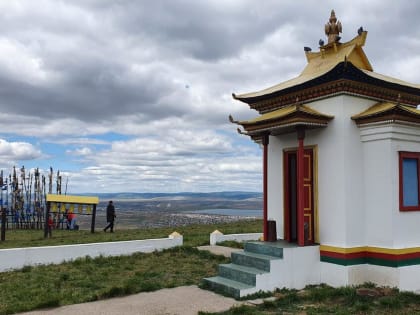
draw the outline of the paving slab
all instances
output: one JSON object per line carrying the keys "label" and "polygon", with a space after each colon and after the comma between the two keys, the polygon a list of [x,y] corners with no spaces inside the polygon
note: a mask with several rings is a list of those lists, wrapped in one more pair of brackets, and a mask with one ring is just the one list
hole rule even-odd
{"label": "paving slab", "polygon": [[20,315],[72,315],[76,314],[81,315],[111,315],[115,314],[134,315],[196,315],[199,311],[214,312],[222,312],[236,305],[240,305],[246,302],[241,301],[237,301],[232,298],[222,296],[210,291],[201,289],[196,286],[184,286],[176,288],[164,289],[153,292],[140,293],[124,297],[86,303],[70,305],[59,307],[23,313]]}
{"label": "paving slab", "polygon": [[244,251],[241,249],[228,247],[224,246],[214,245],[205,245],[207,246],[202,246],[196,247],[200,250],[205,250],[209,251],[214,254],[219,255],[223,255],[226,257],[231,257],[231,253],[233,252]]}

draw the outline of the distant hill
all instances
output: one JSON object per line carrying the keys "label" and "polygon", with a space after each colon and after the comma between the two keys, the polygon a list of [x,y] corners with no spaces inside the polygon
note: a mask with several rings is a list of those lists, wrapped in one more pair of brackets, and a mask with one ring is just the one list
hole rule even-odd
{"label": "distant hill", "polygon": [[257,199],[262,198],[262,192],[228,191],[220,192],[201,193],[191,192],[169,193],[138,193],[130,192],[108,193],[88,193],[83,195],[91,195],[98,196],[101,201],[106,200],[123,200],[130,199],[153,200],[159,199],[164,200],[196,199],[236,200]]}
{"label": "distant hill", "polygon": [[228,191],[223,192],[197,193],[191,192],[169,193],[136,193],[130,192],[110,193],[84,194],[98,196],[100,201],[99,209],[105,208],[108,201],[113,200],[117,208],[122,209],[137,209],[153,211],[187,211],[205,209],[262,209],[262,193],[258,192]]}

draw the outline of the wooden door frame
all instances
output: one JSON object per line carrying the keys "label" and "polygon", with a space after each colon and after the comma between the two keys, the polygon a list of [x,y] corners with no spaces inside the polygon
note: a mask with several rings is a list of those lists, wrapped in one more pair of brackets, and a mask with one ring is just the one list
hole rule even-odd
{"label": "wooden door frame", "polygon": [[[286,159],[287,155],[293,152],[297,152],[298,148],[296,147],[283,149],[283,209],[284,231],[284,239],[290,242],[290,216],[288,202],[289,204],[289,192],[288,187],[289,171],[288,162]],[[305,146],[303,150],[312,150],[312,156],[313,186],[313,216],[314,214],[313,222],[314,234],[313,232],[314,240],[314,244],[319,244],[319,227],[318,204],[318,145],[312,145],[310,146]]]}

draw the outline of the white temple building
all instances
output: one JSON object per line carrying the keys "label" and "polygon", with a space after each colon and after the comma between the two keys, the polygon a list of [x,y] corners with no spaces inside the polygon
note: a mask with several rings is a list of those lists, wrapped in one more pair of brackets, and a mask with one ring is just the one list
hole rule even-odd
{"label": "white temple building", "polygon": [[[246,276],[233,277],[234,272],[223,272],[212,280],[219,288],[227,285],[222,278],[227,278],[232,288],[232,295],[241,296],[260,290],[271,290],[277,287],[301,288],[309,284],[325,283],[333,286],[354,285],[369,282],[398,288],[402,290],[420,291],[420,109],[420,85],[409,83],[374,72],[363,50],[368,33],[360,28],[353,39],[345,43],[340,42],[341,25],[333,12],[325,28],[329,43],[320,46],[316,53],[305,47],[307,65],[298,77],[260,91],[237,95],[233,94],[234,99],[245,103],[260,114],[253,120],[237,121],[230,117],[231,121],[241,126],[240,132],[260,144],[263,149],[264,241],[259,244],[282,249],[282,253],[270,260],[263,273],[258,273],[259,267],[242,259],[232,257],[231,268],[256,275],[243,289],[236,283]],[[252,244],[245,247],[245,254],[253,255]],[[254,250],[255,255],[271,255],[263,250]]]}

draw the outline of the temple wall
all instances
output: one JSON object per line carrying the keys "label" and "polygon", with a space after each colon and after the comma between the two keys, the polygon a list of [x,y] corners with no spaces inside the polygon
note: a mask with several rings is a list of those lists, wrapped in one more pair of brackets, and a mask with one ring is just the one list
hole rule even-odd
{"label": "temple wall", "polygon": [[268,165],[268,220],[276,220],[276,228],[278,239],[284,239],[284,216],[283,212],[284,204],[284,200],[283,165],[283,149],[285,148],[296,147],[296,135],[292,134],[284,135],[280,137],[270,136],[269,142]]}
{"label": "temple wall", "polygon": [[420,152],[420,129],[408,126],[392,124],[382,125],[361,128],[361,133],[364,149],[364,170],[366,174],[366,181],[365,185],[366,195],[365,199],[367,211],[367,242],[369,246],[396,248],[420,247],[420,211],[399,211],[399,151],[407,151]]}
{"label": "temple wall", "polygon": [[[355,97],[342,95],[306,104],[319,111],[330,114],[335,116],[326,128],[306,131],[305,146],[316,146],[318,154],[318,199],[319,239],[321,244],[345,247],[365,245],[365,243],[363,167],[363,156],[359,129],[350,118],[354,114],[359,113],[370,106],[375,102]],[[277,235],[282,239],[284,230],[283,217],[284,188],[283,183],[283,150],[297,148],[298,144],[296,132],[278,136],[270,136],[268,160],[268,218],[277,221]]]}
{"label": "temple wall", "polygon": [[336,116],[325,129],[309,131],[305,140],[305,145],[318,144],[318,203],[320,238],[320,244],[342,247],[360,246],[365,244],[365,214],[363,181],[364,181],[362,145],[360,141],[359,129],[351,119],[351,116],[365,110],[375,102],[351,96],[342,95],[307,104],[311,107],[321,112]]}

